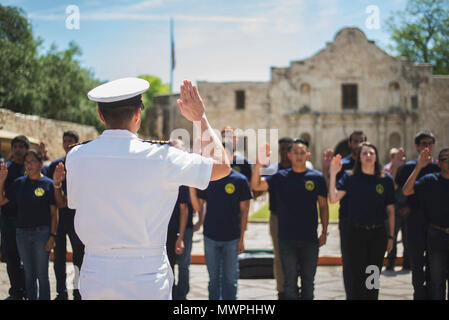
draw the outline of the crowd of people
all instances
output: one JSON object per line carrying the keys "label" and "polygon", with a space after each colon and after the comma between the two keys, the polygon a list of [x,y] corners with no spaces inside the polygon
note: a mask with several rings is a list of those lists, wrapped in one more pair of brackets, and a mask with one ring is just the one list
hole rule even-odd
{"label": "crowd of people", "polygon": [[[314,280],[318,264],[319,248],[327,243],[329,216],[328,202],[339,203],[339,227],[342,263],[342,276],[347,299],[378,299],[379,289],[366,287],[367,267],[375,265],[381,270],[387,252],[387,270],[394,270],[398,232],[401,231],[404,248],[403,269],[412,271],[413,299],[446,299],[449,268],[449,147],[439,150],[436,161],[432,158],[435,142],[433,134],[427,131],[419,132],[414,139],[418,158],[407,162],[403,148],[390,150],[390,162],[383,167],[376,146],[369,142],[363,131],[354,131],[348,138],[349,154],[343,158],[329,149],[323,154],[323,173],[313,169],[308,141],[284,137],[278,141],[279,163],[269,165],[270,146],[264,146],[265,157],[259,158],[253,168],[248,160],[234,151],[238,141],[233,128],[228,126],[222,129],[222,140],[233,169],[229,175],[216,181],[211,181],[205,190],[184,186],[180,187],[177,200],[168,226],[166,248],[172,273],[178,263],[178,278],[172,289],[172,299],[186,300],[189,290],[189,273],[193,233],[203,228],[204,253],[209,279],[208,293],[211,300],[237,300],[239,270],[238,255],[244,251],[250,200],[269,192],[269,231],[273,245],[274,260],[273,265],[279,299],[314,299]],[[53,249],[57,292],[57,299],[68,300],[66,281],[67,235],[70,240],[73,253],[73,264],[78,270],[82,268],[84,247],[74,228],[75,210],[68,208],[67,189],[64,166],[66,157],[45,163],[45,148],[33,151],[26,136],[17,136],[11,142],[11,158],[0,166],[1,246],[10,282],[9,299],[50,299],[49,256]],[[68,130],[63,136],[62,145],[67,155],[73,145],[79,142],[78,133]],[[186,150],[181,140],[171,142],[175,148]],[[74,289],[72,299],[81,300],[80,292]],[[270,174],[261,176],[261,168],[269,169]],[[199,214],[194,224],[194,213]]]}

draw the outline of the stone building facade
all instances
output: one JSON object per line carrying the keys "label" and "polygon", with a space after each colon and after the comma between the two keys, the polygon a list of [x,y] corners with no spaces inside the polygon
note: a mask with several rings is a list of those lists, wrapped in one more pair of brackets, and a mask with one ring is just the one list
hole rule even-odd
{"label": "stone building facade", "polygon": [[[198,87],[207,109],[208,119],[213,127],[219,129],[227,125],[242,129],[278,128],[279,136],[302,137],[311,141],[312,161],[317,169],[321,168],[322,154],[326,149],[343,150],[348,136],[353,130],[362,130],[368,135],[368,140],[378,146],[381,160],[386,161],[390,147],[404,146],[408,158],[415,157],[414,136],[417,131],[428,128],[435,134],[437,141],[436,149],[449,145],[449,76],[432,75],[432,64],[415,64],[406,59],[391,56],[378,47],[373,41],[368,40],[363,32],[357,28],[346,28],[339,31],[332,42],[326,43],[326,47],[308,59],[297,61],[292,61],[288,67],[271,67],[271,80],[267,82],[226,82],[220,83],[198,82]],[[154,98],[156,105],[162,110],[168,110],[170,105],[166,96]],[[169,135],[168,125],[159,131],[166,139]],[[181,117],[175,106],[176,113],[175,118]],[[188,123],[186,129],[191,131]]]}
{"label": "stone building facade", "polygon": [[38,116],[26,115],[13,112],[9,110],[0,108],[0,151],[6,159],[10,152],[10,140],[17,135],[24,135],[28,137],[32,145],[35,149],[42,140],[46,144],[48,159],[53,160],[65,156],[65,152],[62,146],[62,137],[64,132],[70,130],[76,131],[80,137],[80,141],[92,140],[98,136],[97,130],[93,127],[74,123],[43,118]]}

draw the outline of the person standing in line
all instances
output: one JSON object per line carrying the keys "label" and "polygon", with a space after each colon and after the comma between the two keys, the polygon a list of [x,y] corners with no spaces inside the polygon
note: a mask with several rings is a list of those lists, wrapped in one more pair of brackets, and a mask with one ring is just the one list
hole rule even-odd
{"label": "person standing in line", "polygon": [[[425,300],[429,298],[428,284],[430,280],[429,266],[427,262],[427,239],[428,221],[415,194],[408,197],[406,202],[408,210],[407,217],[407,230],[408,234],[407,241],[408,254],[412,273],[412,283],[414,291],[413,296],[415,300]],[[413,171],[417,163],[417,159],[407,162],[397,169],[397,166],[392,168],[392,175],[398,188],[402,188]],[[428,148],[431,155],[434,149],[436,140],[433,134],[428,131],[421,131],[416,134],[414,141],[418,156],[424,149]],[[418,175],[418,179],[427,174],[441,171],[436,162],[431,162],[425,167],[421,169]]]}
{"label": "person standing in line", "polygon": [[[53,181],[42,174],[43,158],[41,152],[34,150],[28,150],[25,155],[25,159],[24,163],[28,175],[18,178],[4,191],[4,183],[8,174],[8,170],[6,166],[2,164],[0,170],[0,204],[3,205],[9,202],[13,202],[17,207],[17,223],[16,238],[20,256],[23,262],[25,274],[27,299],[32,300],[50,300],[50,284],[48,271],[50,251],[54,247],[58,217],[54,192],[54,186]],[[37,287],[37,280],[39,284],[39,290]]]}
{"label": "person standing in line", "polygon": [[231,164],[231,168],[236,171],[242,174],[250,181],[252,172],[252,168],[250,163],[248,159],[242,155],[238,154],[236,151],[239,140],[235,133],[235,129],[230,126],[226,126],[221,130],[221,134],[223,143],[228,144],[232,143],[232,147],[231,158],[232,159]]}
{"label": "person standing in line", "polygon": [[[368,266],[377,266],[379,273],[382,267],[385,251],[390,252],[392,248],[394,236],[394,184],[391,176],[384,174],[380,165],[377,148],[368,142],[363,142],[359,149],[353,171],[345,173],[337,185],[336,176],[342,167],[340,154],[336,156],[331,160],[330,172],[329,199],[331,203],[335,203],[346,197],[348,210],[347,241],[347,257],[351,274],[351,299],[364,300],[378,300],[379,289],[369,288],[366,284]],[[386,230],[385,222],[388,218],[388,230]]]}
{"label": "person standing in line", "polygon": [[[395,233],[394,237],[393,248],[387,257],[387,264],[385,270],[393,272],[394,271],[395,263],[397,256],[397,239],[399,231],[401,230],[403,250],[403,272],[410,272],[410,266],[408,258],[407,245],[407,220],[408,208],[404,204],[406,200],[405,196],[402,193],[402,188],[398,188],[395,185]],[[403,165],[405,160],[403,148],[391,148],[389,155],[390,162],[384,166],[384,172],[390,174],[392,173],[392,169],[398,168],[399,166]]]}
{"label": "person standing in line", "polygon": [[433,162],[429,149],[425,148],[420,154],[414,170],[407,180],[403,188],[404,195],[409,196],[415,194],[422,204],[423,211],[429,222],[427,242],[428,261],[430,268],[430,283],[429,287],[430,298],[436,300],[446,300],[446,283],[448,282],[449,268],[449,161],[449,148],[445,148],[440,151],[437,163],[441,170],[441,173],[432,173],[425,175],[418,179],[421,170]]}
{"label": "person standing in line", "polygon": [[142,95],[150,86],[146,80],[135,78],[123,78],[100,85],[87,93],[90,99],[98,102],[98,114],[106,129],[96,140],[72,148],[66,157],[68,207],[77,210],[75,218],[75,230],[85,246],[85,253],[80,278],[80,292],[84,300],[95,299],[171,299],[173,276],[167,257],[166,246],[168,223],[178,195],[179,186],[184,185],[205,190],[210,181],[219,180],[230,173],[229,160],[220,141],[211,128],[205,115],[205,108],[196,86],[186,79],[181,86],[181,97],[177,101],[182,115],[194,124],[194,130],[201,139],[202,156],[181,151],[161,141],[143,141],[136,136],[141,123]]}
{"label": "person standing in line", "polygon": [[[287,169],[279,170],[275,174],[264,177],[260,177],[260,171],[265,164],[258,159],[251,182],[252,189],[259,191],[275,190],[275,201],[279,224],[279,250],[284,276],[284,299],[295,299],[312,300],[314,296],[314,280],[318,262],[319,248],[327,242],[328,212],[327,191],[325,179],[321,173],[307,168],[306,162],[311,156],[306,143],[301,139],[295,139],[291,145],[288,155],[293,167]],[[319,238],[317,234],[318,221],[317,202],[323,230]],[[265,155],[267,160],[270,154],[269,145],[266,145]],[[301,279],[301,293],[299,293],[298,283],[298,273]]]}
{"label": "person standing in line", "polygon": [[[1,220],[2,224],[1,237],[3,258],[6,259],[6,267],[10,283],[9,296],[6,300],[21,300],[26,297],[25,288],[25,276],[17,245],[16,236],[17,212],[17,206],[12,201],[1,206]],[[11,142],[12,160],[5,163],[8,170],[8,175],[4,183],[4,190],[8,189],[13,183],[15,179],[24,176],[26,172],[24,164],[25,153],[29,150],[30,143],[27,137],[21,135],[13,138]]]}
{"label": "person standing in line", "polygon": [[[60,196],[65,203],[63,208],[58,209],[58,224],[57,235],[55,240],[54,257],[54,268],[56,280],[56,284],[57,296],[55,300],[68,300],[68,296],[66,284],[66,265],[67,243],[67,236],[69,237],[72,249],[73,257],[73,265],[78,269],[74,271],[79,274],[81,268],[84,255],[84,246],[75,231],[74,225],[74,221],[76,210],[69,209],[67,206],[67,188],[65,178],[60,176],[56,182],[54,174],[59,163],[65,164],[66,156],[53,161],[48,168],[46,175],[51,179],[55,180],[55,197]],[[77,132],[70,130],[63,133],[63,137],[62,146],[67,155],[73,145],[79,142],[79,136]],[[73,300],[81,300],[81,296],[76,286],[73,292]]]}
{"label": "person standing in line", "polygon": [[[245,248],[244,243],[244,235],[247,228],[248,215],[251,196],[251,192],[248,181],[244,175],[232,170],[229,175],[217,181],[211,182],[204,191],[198,190],[197,195],[201,203],[200,212],[206,204],[206,209],[203,232],[204,238],[204,251],[207,268],[209,275],[209,283],[208,288],[210,300],[237,300],[237,294],[239,274],[238,254],[243,253]],[[225,150],[230,154],[232,150]]]}
{"label": "person standing in line", "polygon": [[[342,263],[343,277],[344,286],[346,295],[346,299],[351,299],[351,289],[352,287],[350,283],[351,279],[351,275],[350,266],[347,258],[346,260],[347,246],[348,242],[345,236],[348,234],[347,229],[348,212],[347,203],[347,198],[342,198],[339,204],[339,227],[340,243]],[[342,168],[337,174],[336,181],[339,181],[344,174],[346,172],[353,169],[357,156],[358,150],[361,144],[367,140],[367,136],[361,131],[358,130],[351,133],[348,139],[348,146],[351,152],[341,160]],[[324,153],[323,162],[323,174],[326,180],[326,183],[329,189],[329,167],[334,154],[333,150],[329,149]]]}
{"label": "person standing in line", "polygon": [[[278,229],[279,231],[278,217],[276,209],[276,200],[275,191],[272,187],[269,191],[269,209],[270,213],[269,222],[269,230],[272,241],[274,258],[273,263],[273,269],[276,282],[276,289],[278,293],[278,299],[282,301],[285,297],[284,292],[284,277],[279,251],[279,238]],[[278,164],[274,164],[267,169],[273,174],[280,170],[291,168],[291,161],[288,154],[293,142],[293,138],[285,137],[278,140],[278,149],[280,161]]]}

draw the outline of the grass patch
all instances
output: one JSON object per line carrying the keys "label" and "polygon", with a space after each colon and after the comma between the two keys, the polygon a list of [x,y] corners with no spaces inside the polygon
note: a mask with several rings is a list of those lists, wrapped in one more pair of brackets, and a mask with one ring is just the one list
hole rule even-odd
{"label": "grass patch", "polygon": [[[252,214],[249,218],[250,222],[252,220],[262,220],[268,221],[269,219],[269,205],[268,203],[262,207],[257,211]],[[333,222],[337,222],[338,220],[338,215],[339,203],[333,204],[329,204],[329,221]]]}

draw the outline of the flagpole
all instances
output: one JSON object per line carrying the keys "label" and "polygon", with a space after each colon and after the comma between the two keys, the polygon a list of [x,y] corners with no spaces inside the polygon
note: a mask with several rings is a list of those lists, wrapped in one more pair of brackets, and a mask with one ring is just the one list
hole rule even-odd
{"label": "flagpole", "polygon": [[169,109],[169,125],[170,135],[174,128],[174,114],[173,91],[173,74],[175,57],[174,56],[174,44],[173,23],[173,18],[170,18],[170,45],[171,49],[170,70],[170,88]]}

